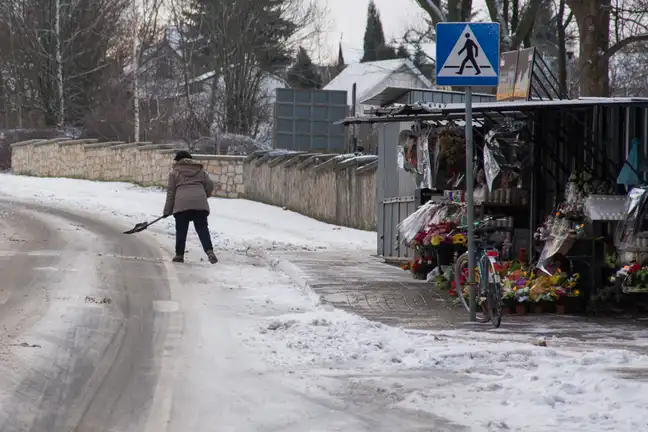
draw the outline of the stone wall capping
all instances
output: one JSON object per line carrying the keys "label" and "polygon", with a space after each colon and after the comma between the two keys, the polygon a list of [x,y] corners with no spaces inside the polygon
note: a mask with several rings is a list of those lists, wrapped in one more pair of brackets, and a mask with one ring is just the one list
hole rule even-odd
{"label": "stone wall capping", "polygon": [[14,148],[21,147],[33,144],[33,142],[38,141],[40,140],[31,139],[33,140],[28,140],[14,143],[9,146],[12,148]]}
{"label": "stone wall capping", "polygon": [[61,138],[56,138],[42,141],[34,144],[35,145],[39,146],[56,144],[67,141],[71,140],[70,138],[64,137],[59,137]]}
{"label": "stone wall capping", "polygon": [[112,148],[116,150],[119,149],[124,149],[140,147],[144,145],[148,145],[152,144],[150,143],[130,142],[132,143],[128,143],[118,144],[112,147]]}
{"label": "stone wall capping", "polygon": [[291,167],[300,163],[305,160],[311,156],[311,154],[307,153],[303,153],[305,154],[298,154],[298,155],[291,158],[284,163],[283,166],[285,168]]}
{"label": "stone wall capping", "polygon": [[303,170],[313,165],[319,164],[331,158],[335,157],[335,155],[331,155],[320,153],[322,154],[314,154],[301,163],[297,168],[299,170]]}
{"label": "stone wall capping", "polygon": [[146,145],[136,146],[136,149],[139,151],[145,151],[160,150],[164,149],[158,144],[148,144]]}
{"label": "stone wall capping", "polygon": [[51,140],[37,140],[39,141],[35,141],[32,145],[38,147],[46,145],[50,145],[55,144],[55,142],[51,142]]}
{"label": "stone wall capping", "polygon": [[295,154],[284,154],[282,155],[276,156],[271,160],[268,162],[268,166],[273,167],[283,163],[293,158]]}
{"label": "stone wall capping", "polygon": [[92,144],[98,142],[98,140],[96,139],[79,139],[75,140],[69,140],[58,142],[59,147],[66,146],[76,145],[85,144]]}
{"label": "stone wall capping", "polygon": [[139,151],[161,150],[171,150],[173,151],[179,149],[175,144],[146,144],[137,147]]}
{"label": "stone wall capping", "polygon": [[112,141],[110,142],[103,142],[84,144],[84,148],[87,149],[105,148],[110,147],[112,147],[123,144],[125,143],[122,141]]}
{"label": "stone wall capping", "polygon": [[246,156],[240,155],[220,155],[198,154],[193,154],[192,157],[197,160],[212,160],[229,161],[236,162],[240,161],[241,162],[245,161]]}
{"label": "stone wall capping", "polygon": [[257,159],[269,153],[270,153],[270,151],[262,150],[258,150],[251,153],[245,157],[245,162],[247,163]]}
{"label": "stone wall capping", "polygon": [[327,159],[320,163],[315,165],[313,168],[315,172],[320,172],[326,170],[331,170],[335,169],[337,164],[341,163],[338,158],[333,157]]}
{"label": "stone wall capping", "polygon": [[344,160],[339,163],[336,168],[337,170],[341,170],[353,167],[356,168],[378,160],[377,156],[371,155],[361,155],[359,156],[354,156]]}
{"label": "stone wall capping", "polygon": [[259,166],[272,158],[270,151],[259,158],[254,162],[256,166]]}
{"label": "stone wall capping", "polygon": [[378,165],[379,163],[377,159],[376,160],[368,163],[364,165],[358,167],[355,171],[357,175],[362,175],[369,174],[374,172],[378,169]]}

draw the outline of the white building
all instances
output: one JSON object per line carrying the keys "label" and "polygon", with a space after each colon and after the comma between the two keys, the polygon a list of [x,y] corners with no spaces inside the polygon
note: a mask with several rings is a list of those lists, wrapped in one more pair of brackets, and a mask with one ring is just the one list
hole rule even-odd
{"label": "white building", "polygon": [[326,90],[342,90],[347,91],[347,104],[351,107],[353,103],[353,85],[356,84],[356,115],[362,114],[364,110],[373,107],[368,105],[360,105],[359,102],[381,92],[389,87],[395,87],[415,89],[428,89],[434,86],[409,59],[396,59],[389,60],[350,64],[323,89]]}

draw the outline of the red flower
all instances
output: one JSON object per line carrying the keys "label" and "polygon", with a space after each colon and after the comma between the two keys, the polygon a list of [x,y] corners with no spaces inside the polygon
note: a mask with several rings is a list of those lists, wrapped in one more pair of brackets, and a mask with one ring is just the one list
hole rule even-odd
{"label": "red flower", "polygon": [[522,248],[520,248],[518,252],[517,261],[520,263],[526,263],[528,260],[527,252],[526,249]]}
{"label": "red flower", "polygon": [[629,267],[629,272],[632,273],[639,271],[641,269],[641,265],[637,263],[634,264]]}

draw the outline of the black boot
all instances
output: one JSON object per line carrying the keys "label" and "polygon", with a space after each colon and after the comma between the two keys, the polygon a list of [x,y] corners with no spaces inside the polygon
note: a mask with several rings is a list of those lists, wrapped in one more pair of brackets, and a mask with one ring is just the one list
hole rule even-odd
{"label": "black boot", "polygon": [[209,262],[212,264],[218,263],[218,259],[214,253],[213,250],[210,250],[206,252]]}
{"label": "black boot", "polygon": [[180,263],[184,263],[184,256],[182,255],[176,255],[172,260],[172,262]]}

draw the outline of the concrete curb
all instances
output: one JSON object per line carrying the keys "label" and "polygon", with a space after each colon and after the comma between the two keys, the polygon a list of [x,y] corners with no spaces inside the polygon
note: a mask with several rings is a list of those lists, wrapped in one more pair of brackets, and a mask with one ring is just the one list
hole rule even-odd
{"label": "concrete curb", "polygon": [[265,250],[257,250],[259,257],[268,264],[271,269],[285,274],[290,279],[292,283],[296,285],[312,300],[314,305],[319,305],[323,304],[321,297],[313,290],[305,274],[299,267],[289,260],[278,258],[273,256],[272,253]]}

